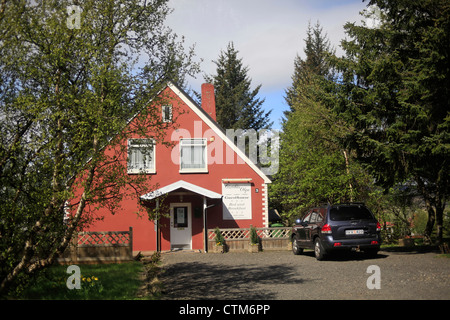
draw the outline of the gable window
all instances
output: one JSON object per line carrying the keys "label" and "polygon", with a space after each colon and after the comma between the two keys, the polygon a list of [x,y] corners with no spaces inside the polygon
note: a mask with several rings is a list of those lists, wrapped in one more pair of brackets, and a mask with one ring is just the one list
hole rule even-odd
{"label": "gable window", "polygon": [[166,105],[168,106],[162,106],[162,121],[165,122],[172,122],[172,106],[170,105]]}
{"label": "gable window", "polygon": [[128,139],[128,160],[127,173],[155,173],[155,154],[154,141],[151,139]]}
{"label": "gable window", "polygon": [[206,139],[180,139],[180,155],[181,159],[180,164],[180,172],[207,172],[208,170],[207,166],[206,149]]}

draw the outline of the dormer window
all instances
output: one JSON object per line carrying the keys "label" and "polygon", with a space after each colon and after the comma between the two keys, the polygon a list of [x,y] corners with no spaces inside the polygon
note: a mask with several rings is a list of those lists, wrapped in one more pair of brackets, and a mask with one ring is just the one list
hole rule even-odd
{"label": "dormer window", "polygon": [[172,122],[172,106],[170,105],[166,105],[168,106],[162,106],[162,121],[168,123],[168,122]]}

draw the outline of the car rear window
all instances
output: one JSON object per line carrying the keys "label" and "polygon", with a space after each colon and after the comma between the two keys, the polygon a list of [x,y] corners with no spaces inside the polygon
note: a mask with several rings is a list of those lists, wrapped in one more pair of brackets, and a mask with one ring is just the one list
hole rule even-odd
{"label": "car rear window", "polygon": [[370,211],[366,207],[362,206],[340,206],[336,207],[330,209],[330,219],[333,221],[344,221],[351,220],[370,219],[374,219]]}

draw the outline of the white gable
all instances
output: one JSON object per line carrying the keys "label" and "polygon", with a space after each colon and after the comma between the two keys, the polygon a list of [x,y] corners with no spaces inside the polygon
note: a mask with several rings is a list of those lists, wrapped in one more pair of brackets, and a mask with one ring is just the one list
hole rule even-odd
{"label": "white gable", "polygon": [[183,189],[205,196],[212,199],[221,199],[222,195],[207,189],[198,186],[187,182],[182,180],[176,182],[156,190],[144,195],[140,197],[143,200],[151,200],[179,189]]}

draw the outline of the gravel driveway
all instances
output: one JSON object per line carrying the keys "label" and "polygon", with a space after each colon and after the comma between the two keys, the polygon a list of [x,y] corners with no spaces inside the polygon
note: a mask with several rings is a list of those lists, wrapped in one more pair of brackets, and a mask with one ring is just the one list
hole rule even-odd
{"label": "gravel driveway", "polygon": [[[296,256],[289,251],[277,251],[275,252],[245,253],[228,252],[224,254],[189,252],[170,252],[162,254],[163,270],[159,277],[164,287],[163,299],[172,300],[192,299],[243,300],[263,299],[267,300],[340,299],[446,299],[450,299],[450,259],[438,256],[434,253],[380,251],[378,258],[368,258],[361,253],[354,253],[324,261],[316,261],[312,251]],[[375,273],[366,271],[371,264],[379,267],[380,281],[380,288],[369,289],[367,283],[370,276],[370,284],[375,284]]]}

